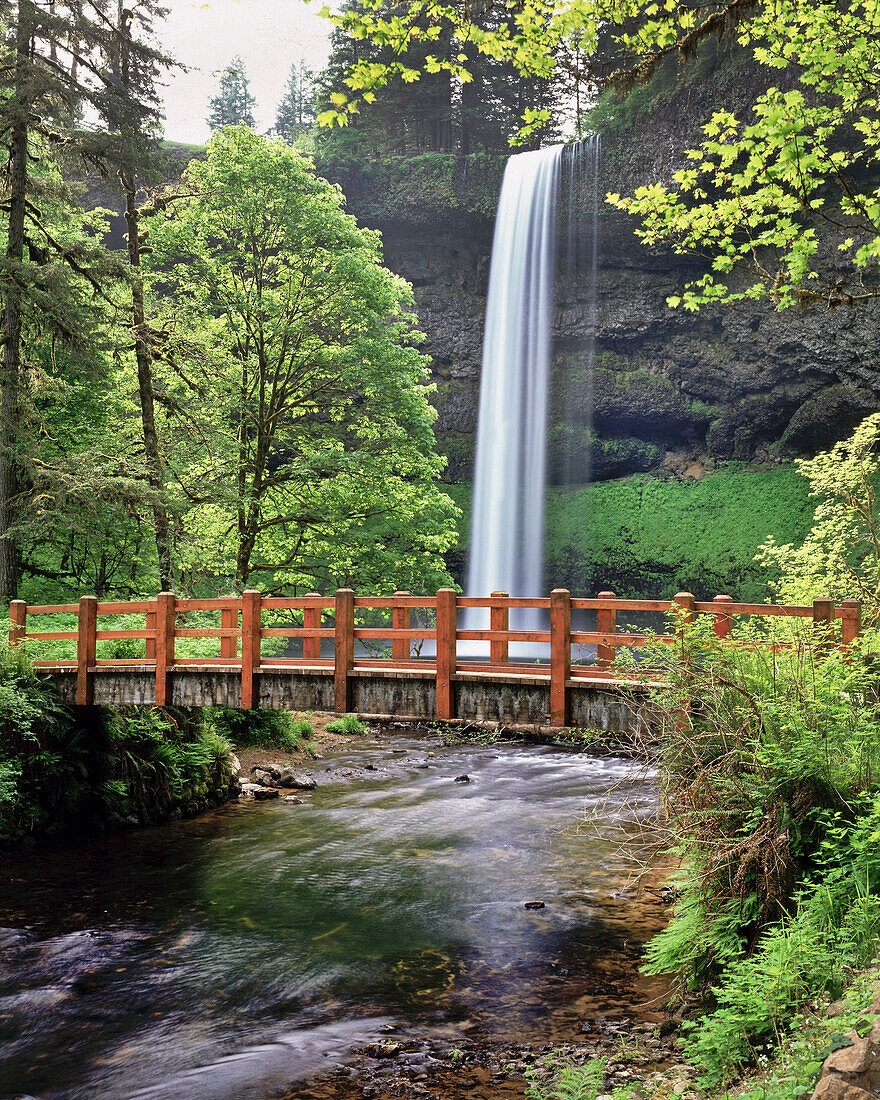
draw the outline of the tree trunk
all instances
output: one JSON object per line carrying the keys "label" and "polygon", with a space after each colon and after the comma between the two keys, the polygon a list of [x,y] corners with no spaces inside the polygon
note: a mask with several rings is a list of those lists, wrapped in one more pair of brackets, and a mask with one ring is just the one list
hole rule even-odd
{"label": "tree trunk", "polygon": [[[121,171],[120,178],[125,195],[129,263],[136,276],[132,284],[132,325],[135,343],[139,399],[148,483],[154,494],[153,515],[160,585],[163,591],[173,591],[173,563],[171,531],[164,499],[165,488],[163,467],[155,424],[155,413],[152,365],[153,360],[146,337],[145,303],[140,272],[141,263],[140,218],[136,200],[136,184],[134,176]],[[130,89],[130,14],[119,4],[119,55],[122,86],[127,94]]]}
{"label": "tree trunk", "polygon": [[241,349],[242,362],[239,401],[238,450],[238,461],[236,474],[237,496],[237,525],[236,584],[239,591],[243,591],[248,579],[250,566],[249,562],[250,552],[247,548],[247,519],[246,498],[248,451],[247,409],[248,387],[248,373],[247,348]]}
{"label": "tree trunk", "polygon": [[2,395],[2,414],[0,418],[0,603],[5,604],[18,597],[18,548],[12,531],[21,481],[18,450],[20,443],[20,400],[22,313],[23,305],[19,271],[23,259],[28,173],[28,131],[26,99],[30,41],[30,22],[26,14],[27,0],[20,0],[18,7],[15,63],[16,67],[14,117],[10,140],[10,182],[7,249],[7,283],[4,289],[4,329]]}
{"label": "tree trunk", "polygon": [[[170,525],[164,502],[164,473],[155,424],[155,411],[152,366],[152,358],[146,338],[145,304],[142,283],[137,277],[132,285],[132,314],[138,382],[138,388],[148,483],[154,494],[153,515],[160,584],[164,592],[173,590],[173,561]],[[139,214],[137,209],[135,185],[133,179],[123,178],[126,202],[126,219],[128,227],[128,253],[130,266],[139,274],[140,265]]]}

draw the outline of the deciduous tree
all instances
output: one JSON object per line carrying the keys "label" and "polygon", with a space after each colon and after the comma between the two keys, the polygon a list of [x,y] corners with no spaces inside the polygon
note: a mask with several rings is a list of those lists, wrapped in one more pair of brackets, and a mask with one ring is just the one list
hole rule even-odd
{"label": "deciduous tree", "polygon": [[304,589],[341,583],[382,590],[398,586],[431,588],[446,577],[441,554],[453,544],[455,507],[436,485],[442,462],[435,452],[424,357],[418,352],[410,287],[382,266],[379,237],[343,212],[341,191],[316,176],[308,163],[284,143],[269,141],[245,127],[225,128],[210,141],[206,161],[193,161],[183,179],[196,196],[168,207],[152,232],[154,280],[169,289],[154,327],[166,335],[166,398],[177,483],[189,510],[184,517],[180,567],[190,580],[230,577],[239,589],[258,581],[268,589]]}

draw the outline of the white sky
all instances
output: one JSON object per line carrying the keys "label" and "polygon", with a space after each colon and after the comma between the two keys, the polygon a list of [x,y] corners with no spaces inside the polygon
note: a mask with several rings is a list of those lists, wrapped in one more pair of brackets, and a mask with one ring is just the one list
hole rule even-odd
{"label": "white sky", "polygon": [[191,71],[173,75],[165,92],[165,138],[188,143],[202,143],[210,136],[205,120],[209,98],[217,92],[220,73],[236,54],[242,57],[256,103],[257,129],[266,130],[274,121],[276,107],[282,95],[291,64],[302,59],[315,70],[322,68],[328,55],[331,24],[318,14],[325,0],[314,0],[309,5],[300,0],[167,0],[169,16],[157,25],[158,37],[167,51]]}

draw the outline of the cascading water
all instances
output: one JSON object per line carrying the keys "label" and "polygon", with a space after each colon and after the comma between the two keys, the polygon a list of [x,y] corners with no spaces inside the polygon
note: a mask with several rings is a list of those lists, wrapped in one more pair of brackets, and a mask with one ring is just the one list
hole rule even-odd
{"label": "cascading water", "polygon": [[510,157],[505,170],[495,225],[483,346],[473,517],[467,591],[481,596],[500,589],[514,595],[537,595],[542,589],[547,410],[556,237],[556,206],[562,145]]}
{"label": "cascading water", "polygon": [[[588,450],[592,408],[592,366],[595,325],[598,246],[598,136],[572,146],[554,146],[510,157],[506,166],[495,225],[483,346],[472,527],[467,589],[472,595],[487,595],[495,589],[521,596],[539,596],[544,590],[544,516],[547,469],[548,405],[556,274],[560,267],[577,311],[586,297],[586,339],[571,341],[577,362],[579,430]],[[527,613],[510,622],[512,629],[534,629],[536,617]],[[562,484],[571,481],[569,463],[563,460]],[[559,203],[560,181],[564,176],[566,201]],[[580,472],[590,467],[587,453],[578,464]],[[563,397],[564,421],[569,426],[568,403]]]}

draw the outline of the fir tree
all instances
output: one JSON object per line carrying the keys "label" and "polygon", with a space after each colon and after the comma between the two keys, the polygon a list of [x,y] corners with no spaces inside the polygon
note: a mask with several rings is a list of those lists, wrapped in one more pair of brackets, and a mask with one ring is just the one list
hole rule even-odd
{"label": "fir tree", "polygon": [[236,55],[222,74],[218,93],[209,102],[209,111],[206,121],[212,132],[222,129],[224,126],[244,124],[253,128],[255,124],[254,110],[255,101],[252,95],[242,59]]}
{"label": "fir tree", "polygon": [[[20,561],[16,535],[24,520],[23,505],[28,479],[29,428],[23,404],[26,368],[23,345],[28,323],[71,345],[87,345],[96,314],[83,310],[82,285],[87,285],[96,300],[109,300],[109,287],[125,270],[94,238],[66,239],[52,218],[71,199],[58,174],[51,171],[59,146],[69,162],[75,158],[106,172],[112,142],[107,133],[72,125],[84,106],[106,120],[123,112],[143,130],[156,109],[120,89],[115,59],[119,57],[120,30],[109,16],[110,0],[69,0],[40,5],[32,0],[1,0],[0,21],[9,31],[0,48],[0,142],[6,149],[7,177],[2,212],[7,247],[0,268],[0,294],[3,306],[2,361],[0,371],[0,603],[16,596]],[[150,50],[133,42],[130,64],[140,64]],[[52,307],[46,308],[47,287],[52,286]]]}
{"label": "fir tree", "polygon": [[285,93],[277,108],[275,123],[272,132],[292,145],[295,137],[311,127],[315,120],[314,73],[301,61],[291,65]]}
{"label": "fir tree", "polygon": [[[153,520],[160,584],[164,591],[173,588],[173,566],[171,524],[165,502],[165,478],[155,419],[155,401],[151,336],[146,321],[146,307],[140,271],[142,250],[146,234],[142,232],[138,196],[143,178],[157,180],[156,165],[158,145],[155,123],[158,119],[157,80],[162,70],[171,67],[172,59],[144,44],[152,37],[154,20],[164,17],[168,11],[151,0],[144,0],[137,9],[119,6],[117,28],[119,33],[114,61],[120,94],[113,117],[108,119],[110,129],[117,139],[115,165],[125,205],[128,259],[131,271],[131,331],[133,335],[147,483],[151,491]],[[133,109],[133,105],[147,111],[145,115]]]}

